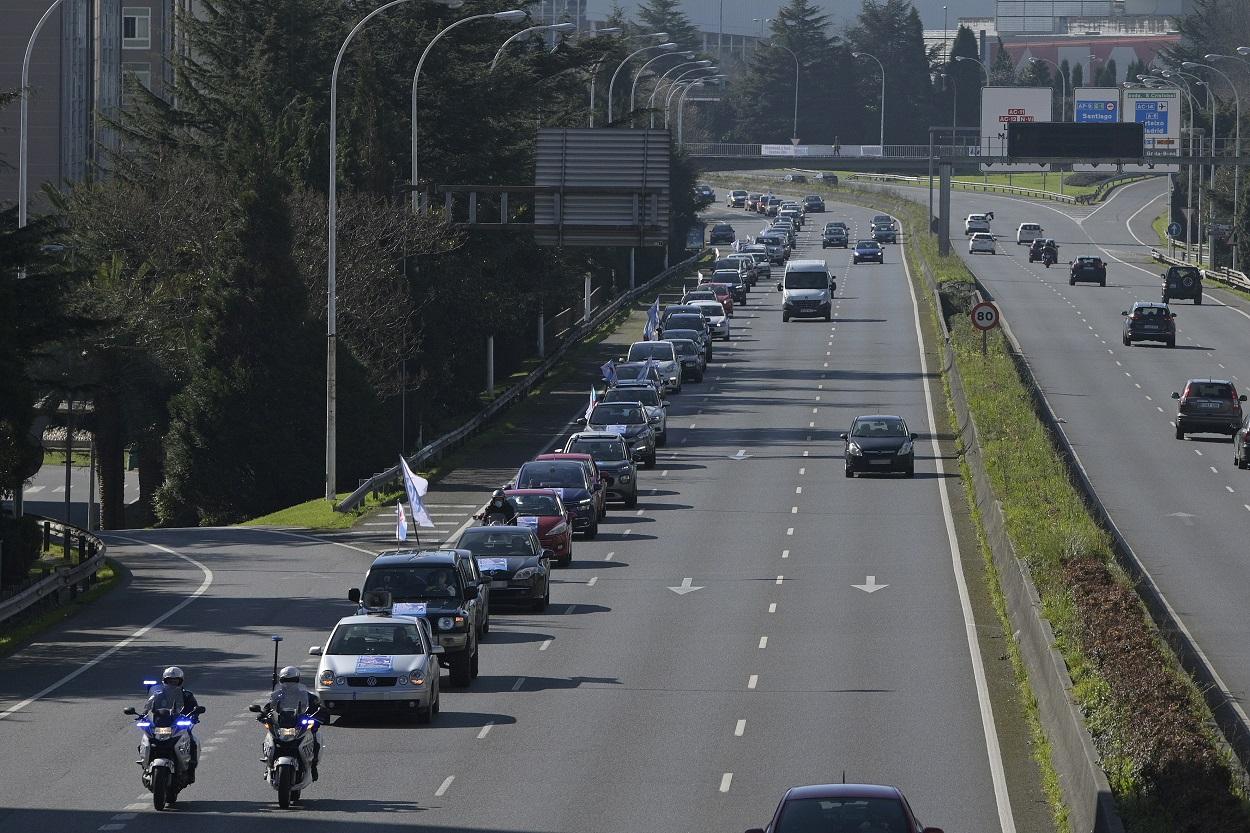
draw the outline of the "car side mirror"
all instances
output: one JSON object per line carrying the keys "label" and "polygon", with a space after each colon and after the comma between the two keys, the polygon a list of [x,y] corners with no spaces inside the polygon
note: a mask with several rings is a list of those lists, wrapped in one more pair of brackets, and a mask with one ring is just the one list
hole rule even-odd
{"label": "car side mirror", "polygon": [[[575,422],[580,425],[585,425],[587,422],[587,417],[581,416],[576,418]],[[557,453],[562,453],[560,452],[554,452]]]}
{"label": "car side mirror", "polygon": [[262,712],[261,706],[257,704],[251,704],[248,708],[249,712],[256,713],[258,714]]}
{"label": "car side mirror", "polygon": [[133,716],[137,714],[136,708],[132,707],[125,707],[123,710],[123,714]]}
{"label": "car side mirror", "polygon": [[634,449],[631,454],[632,462],[642,462],[645,458],[645,452],[641,449]]}
{"label": "car side mirror", "polygon": [[1247,394],[1243,394],[1238,397],[1238,400],[1243,402],[1247,401]]}
{"label": "car side mirror", "polygon": [[308,653],[311,656],[322,656],[322,647],[318,645],[314,645],[309,648]]}
{"label": "car side mirror", "polygon": [[445,651],[444,647],[440,645],[433,645],[431,648],[431,654],[436,655],[444,655]]}
{"label": "car side mirror", "polygon": [[782,291],[782,284],[781,282],[777,282],[776,286],[776,290],[778,291]]}
{"label": "car side mirror", "polygon": [[848,433],[844,432],[839,435],[841,439],[845,441],[849,439]]}
{"label": "car side mirror", "polygon": [[351,588],[348,593],[347,597],[351,602],[355,603],[359,603],[361,596],[360,590],[357,588]]}
{"label": "car side mirror", "polygon": [[549,560],[554,560],[556,556],[555,552],[550,549],[542,549],[542,557]]}
{"label": "car side mirror", "polygon": [[479,594],[479,589],[475,586],[470,586],[465,588],[464,595],[467,600],[473,600],[478,598]]}
{"label": "car side mirror", "polygon": [[1176,399],[1178,400],[1181,398],[1179,393],[1177,392],[1172,392],[1171,397],[1172,399]]}
{"label": "car side mirror", "polygon": [[910,434],[910,439],[914,441],[918,439],[918,434],[914,432]]}

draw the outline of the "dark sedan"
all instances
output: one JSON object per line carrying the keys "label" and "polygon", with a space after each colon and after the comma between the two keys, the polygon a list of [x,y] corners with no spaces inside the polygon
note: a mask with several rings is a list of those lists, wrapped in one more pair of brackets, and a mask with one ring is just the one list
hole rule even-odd
{"label": "dark sedan", "polygon": [[815,195],[809,195],[804,197],[803,204],[804,211],[810,213],[817,213],[825,211],[825,205],[822,197]]}
{"label": "dark sedan", "polygon": [[649,468],[654,468],[656,464],[656,455],[655,434],[641,404],[633,403],[599,403],[592,411],[586,423],[587,430],[600,431],[620,435],[628,446],[633,459],[640,460]]}
{"label": "dark sedan", "polygon": [[713,226],[709,235],[709,244],[714,245],[733,244],[736,239],[736,234],[734,229],[731,225],[722,223]]}
{"label": "dark sedan", "polygon": [[1131,309],[1121,312],[1125,316],[1122,343],[1127,347],[1138,341],[1152,341],[1165,343],[1169,347],[1174,347],[1176,334],[1175,315],[1166,304],[1154,302],[1136,302]]}
{"label": "dark sedan", "polygon": [[465,530],[456,547],[471,551],[481,572],[490,582],[492,602],[497,603],[528,604],[536,613],[545,610],[550,600],[551,551],[540,548],[536,532],[528,526],[479,526]]}
{"label": "dark sedan", "polygon": [[877,833],[944,833],[940,828],[923,826],[916,817],[906,798],[897,787],[865,784],[825,784],[794,787],[787,790],[780,801],[771,820],[765,828],[753,828],[746,833],[828,833],[832,831],[873,831]]}
{"label": "dark sedan", "polygon": [[513,482],[508,485],[508,489],[557,489],[565,505],[574,513],[574,531],[583,533],[589,540],[597,536],[599,525],[599,509],[596,503],[593,487],[583,465],[579,462],[571,460],[533,461],[523,464]]}
{"label": "dark sedan", "polygon": [[1102,259],[1094,256],[1081,256],[1070,262],[1070,273],[1069,284],[1074,285],[1078,282],[1094,282],[1102,286],[1106,286],[1106,264]]}
{"label": "dark sedan", "polygon": [[882,224],[873,226],[873,239],[880,243],[896,243],[896,232],[893,225],[886,225]]}
{"label": "dark sedan", "polygon": [[849,479],[857,473],[872,472],[900,472],[909,477],[914,477],[914,442],[918,435],[911,433],[903,417],[891,415],[863,415],[855,419],[849,432],[841,434],[841,438],[846,441],[845,460],[845,474]]}
{"label": "dark sedan", "polygon": [[862,262],[873,261],[884,264],[884,251],[881,245],[875,240],[858,240],[854,248],[852,254],[853,265]]}

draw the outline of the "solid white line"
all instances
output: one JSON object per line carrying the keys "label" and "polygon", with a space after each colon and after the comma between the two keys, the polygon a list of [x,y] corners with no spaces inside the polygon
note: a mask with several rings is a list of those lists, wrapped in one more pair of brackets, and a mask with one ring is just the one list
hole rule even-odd
{"label": "solid white line", "polygon": [[746,723],[746,719],[739,719],[735,726],[734,735],[737,737],[741,737],[744,735]]}
{"label": "solid white line", "polygon": [[[238,529],[253,530],[259,532],[264,532],[291,537],[313,542],[337,546],[372,556],[377,554],[370,550],[326,538],[279,529],[260,527],[230,527],[230,529]],[[458,534],[452,537],[458,537]]]}
{"label": "solid white line", "polygon": [[905,244],[900,243],[900,253],[908,279],[908,287],[913,309],[914,325],[920,359],[927,418],[931,431],[930,444],[938,475],[938,484],[952,566],[962,610],[968,647],[973,669],[988,757],[1002,833],[1015,833],[1016,829],[1007,786],[1001,751],[994,721],[992,706],[979,646],[975,620],[960,557],[951,504],[945,480],[945,468],[936,434],[936,423],[928,364],[925,352],[919,306],[905,250]]}
{"label": "solid white line", "polygon": [[732,781],[733,773],[729,772],[725,772],[722,776],[719,788],[720,793],[725,793],[729,792]]}
{"label": "solid white line", "polygon": [[493,722],[488,722],[482,727],[477,736],[478,740],[484,739],[489,733],[494,725]]}
{"label": "solid white line", "polygon": [[[756,689],[758,681],[758,675],[753,674],[748,677],[747,689],[751,690]],[[1250,511],[1250,504],[1246,508]]]}
{"label": "solid white line", "polygon": [[434,797],[442,797],[451,785],[455,778],[454,775],[447,777],[441,784],[435,792]]}
{"label": "solid white line", "polygon": [[762,650],[767,647],[768,640],[768,636],[761,636],[758,644],[758,648]]}
{"label": "solid white line", "polygon": [[124,537],[109,535],[108,537],[144,546],[148,546],[179,558],[198,568],[204,576],[203,581],[189,596],[149,623],[74,670],[30,697],[0,712],[0,720],[6,719],[53,692],[139,639],[190,604],[206,592],[213,582],[213,574],[211,570],[198,561],[161,545]]}
{"label": "solid white line", "polygon": [[550,645],[552,641],[551,639],[547,639],[540,643],[538,650],[541,651],[546,651]]}

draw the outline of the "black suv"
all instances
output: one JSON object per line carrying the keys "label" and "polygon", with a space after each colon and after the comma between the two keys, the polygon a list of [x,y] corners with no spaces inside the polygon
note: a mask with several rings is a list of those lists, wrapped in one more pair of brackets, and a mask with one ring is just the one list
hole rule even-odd
{"label": "black suv", "polygon": [[[391,593],[394,614],[423,616],[429,623],[435,643],[443,647],[442,664],[450,669],[451,684],[466,688],[478,674],[480,635],[489,632],[489,589],[469,550],[444,549],[429,551],[405,550],[384,552],[378,555],[365,576],[363,591],[383,590]],[[362,589],[350,588],[348,599],[359,604]]]}
{"label": "black suv", "polygon": [[736,234],[732,225],[724,223],[713,225],[709,237],[709,245],[728,244],[734,243],[736,239]]}
{"label": "black suv", "polygon": [[1069,284],[1074,285],[1078,282],[1095,282],[1104,287],[1106,283],[1106,263],[1096,256],[1081,256],[1070,262],[1070,271]]}
{"label": "black suv", "polygon": [[1201,271],[1197,267],[1189,266],[1171,266],[1167,271],[1160,274],[1163,281],[1162,290],[1162,300],[1165,304],[1174,299],[1192,299],[1196,305],[1201,305],[1203,292]]}
{"label": "black suv", "polygon": [[822,231],[822,249],[832,246],[845,248],[849,248],[849,239],[847,231],[845,227],[839,224],[827,224]]}
{"label": "black suv", "polygon": [[1125,318],[1122,336],[1122,342],[1126,347],[1137,341],[1152,341],[1165,343],[1169,347],[1175,347],[1176,328],[1174,321],[1175,317],[1166,304],[1151,302],[1135,302],[1131,310],[1121,312]]}
{"label": "black suv", "polygon": [[1179,400],[1176,421],[1176,439],[1183,440],[1188,433],[1209,433],[1226,434],[1235,437],[1242,423],[1243,417],[1241,402],[1246,401],[1246,395],[1238,395],[1234,384],[1228,380],[1206,379],[1190,379],[1182,393],[1173,392],[1172,398]]}
{"label": "black suv", "polygon": [[575,432],[569,439],[564,449],[565,453],[587,453],[591,455],[600,471],[607,479],[607,498],[623,500],[627,508],[635,508],[638,502],[637,479],[638,475],[636,462],[632,459],[622,438],[618,434],[594,431]]}
{"label": "black suv", "polygon": [[804,211],[810,213],[818,213],[826,211],[823,198],[817,195],[809,195],[804,197],[803,202]]}

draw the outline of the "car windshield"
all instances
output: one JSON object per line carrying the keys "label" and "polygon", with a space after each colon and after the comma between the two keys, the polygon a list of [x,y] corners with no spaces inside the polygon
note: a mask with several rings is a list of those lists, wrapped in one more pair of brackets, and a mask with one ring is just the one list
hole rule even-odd
{"label": "car windshield", "polygon": [[1186,397],[1206,398],[1228,400],[1233,398],[1231,386],[1223,383],[1203,382],[1192,382],[1187,386]]}
{"label": "car windshield", "polygon": [[775,829],[776,833],[830,833],[834,831],[871,831],[875,833],[909,833],[907,817],[899,800],[883,798],[856,798],[817,799],[796,799],[787,801]]}
{"label": "car windshield", "polygon": [[714,226],[712,230],[715,232],[733,232],[733,227],[727,224],[719,224]]}
{"label": "car windshield", "polygon": [[455,568],[447,564],[403,564],[374,568],[368,573],[363,591],[378,590],[390,591],[393,601],[401,602],[427,599],[459,599],[461,595]]}
{"label": "car windshield", "polygon": [[[526,533],[501,530],[497,527],[482,526],[467,529],[457,543],[457,548],[470,550],[474,556],[491,555],[505,555],[532,556],[537,554],[532,536]],[[549,511],[543,512],[534,511],[526,514],[541,515],[553,515],[558,514],[553,508]],[[554,499],[548,496],[528,496],[546,501],[554,508]]]}
{"label": "car windshield", "polygon": [[724,317],[724,309],[715,299],[710,299],[702,304],[700,306],[707,318],[711,319]]}
{"label": "car windshield", "polygon": [[658,406],[660,402],[659,395],[655,388],[650,386],[631,386],[614,388],[606,391],[601,401],[605,403],[617,402],[638,403],[651,406]]}
{"label": "car windshield", "polygon": [[659,361],[673,361],[674,355],[672,345],[666,342],[637,342],[631,346],[628,355],[628,361],[633,362],[644,361],[649,358],[653,358]]}
{"label": "car windshield", "polygon": [[785,276],[784,287],[788,289],[828,289],[829,281],[828,275],[823,271],[788,271]]}
{"label": "car windshield", "polygon": [[711,276],[713,281],[726,282],[733,282],[739,279],[739,273],[737,267],[731,270],[717,269]]}
{"label": "car windshield", "polygon": [[908,436],[907,427],[904,421],[897,417],[874,417],[857,419],[850,434],[856,437],[899,437]]}
{"label": "car windshield", "polygon": [[874,250],[880,248],[876,241],[866,240],[857,241],[857,248],[864,249],[870,249]]}
{"label": "car windshield", "polygon": [[645,365],[641,364],[623,364],[617,366],[617,379],[623,381],[641,381],[645,382],[658,379],[658,371],[654,368],[649,368]]}
{"label": "car windshield", "polygon": [[589,422],[596,424],[636,424],[645,422],[640,405],[635,404],[619,403],[601,403],[593,409]]}
{"label": "car windshield", "polygon": [[[682,314],[669,317],[665,332],[669,332],[674,329],[685,329],[698,331],[702,331],[704,326],[704,316],[701,314]],[[713,293],[706,293],[704,300],[716,303]]]}
{"label": "car windshield", "polygon": [[704,335],[703,331],[697,331],[692,329],[678,328],[669,328],[665,330],[665,337],[674,343],[675,347],[680,354],[683,350],[682,344],[690,344],[697,347],[696,342],[703,339]]}
{"label": "car windshield", "polygon": [[568,451],[578,453],[589,453],[596,462],[613,462],[627,459],[624,443],[619,439],[596,438],[594,439],[576,439],[569,442]]}
{"label": "car windshield", "polygon": [[527,494],[509,494],[508,499],[514,506],[519,514],[525,515],[548,516],[557,516],[563,514],[561,503],[555,495]]}
{"label": "car windshield", "polygon": [[345,656],[360,655],[402,655],[425,654],[417,625],[410,623],[379,623],[340,624],[335,630],[324,652],[327,655]]}
{"label": "car windshield", "polygon": [[565,462],[532,462],[524,464],[521,468],[517,480],[517,488],[525,489],[542,488],[585,488],[587,484],[585,470],[581,463],[574,461]]}
{"label": "car windshield", "polygon": [[697,357],[700,353],[699,349],[692,339],[686,338],[685,339],[673,340],[674,347],[679,355],[685,357]]}

